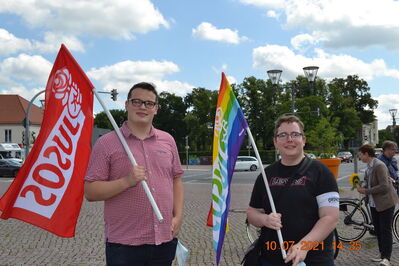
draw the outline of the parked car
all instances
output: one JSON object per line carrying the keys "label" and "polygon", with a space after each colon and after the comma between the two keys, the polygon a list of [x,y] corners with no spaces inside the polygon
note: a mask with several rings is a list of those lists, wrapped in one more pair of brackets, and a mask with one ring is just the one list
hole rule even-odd
{"label": "parked car", "polygon": [[21,166],[19,163],[10,160],[4,159],[0,159],[0,177],[15,177],[17,174]]}
{"label": "parked car", "polygon": [[260,167],[260,163],[258,162],[257,158],[250,156],[238,156],[236,161],[235,170],[246,170],[255,171]]}
{"label": "parked car", "polygon": [[382,153],[383,152],[382,148],[375,148],[375,155],[376,157]]}
{"label": "parked car", "polygon": [[306,153],[306,156],[312,159],[316,159],[317,158],[315,154],[311,153]]}
{"label": "parked car", "polygon": [[336,158],[336,156],[332,153],[321,153],[318,158],[326,159],[327,157],[327,159],[330,158]]}
{"label": "parked car", "polygon": [[353,162],[353,156],[351,152],[347,151],[342,151],[337,154],[337,158],[340,158],[342,162]]}
{"label": "parked car", "polygon": [[22,165],[23,161],[22,159],[18,158],[8,157],[4,157],[4,156],[0,154],[0,160],[2,159],[6,160],[13,161],[21,165]]}

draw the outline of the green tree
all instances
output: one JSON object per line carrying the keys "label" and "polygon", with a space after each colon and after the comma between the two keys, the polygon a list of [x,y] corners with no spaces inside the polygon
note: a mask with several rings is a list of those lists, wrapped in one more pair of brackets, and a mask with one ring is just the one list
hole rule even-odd
{"label": "green tree", "polygon": [[329,84],[330,96],[329,94],[328,103],[332,112],[349,108],[353,108],[357,113],[357,115],[363,124],[369,124],[375,120],[374,109],[377,108],[378,103],[379,102],[371,98],[370,89],[366,81],[362,80],[356,75],[349,75],[346,79],[338,78],[333,79]]}
{"label": "green tree", "polygon": [[186,115],[186,110],[187,108],[184,102],[182,97],[166,92],[162,92],[159,95],[158,103],[159,101],[159,108],[157,114],[154,118],[153,123],[155,127],[165,131],[171,134],[175,139],[179,150],[183,150],[185,145],[184,139],[187,134],[187,128],[184,119]]}
{"label": "green tree", "polygon": [[273,137],[274,122],[277,116],[277,113],[280,111],[277,104],[278,100],[278,90],[274,89],[270,82],[266,83],[264,80],[256,78],[252,76],[251,77],[245,78],[243,82],[235,87],[236,91],[236,95],[245,116],[254,138],[255,142],[258,147],[266,147],[264,146],[272,147],[273,145],[272,139]]}
{"label": "green tree", "polygon": [[194,88],[192,92],[186,95],[184,101],[187,107],[188,112],[184,120],[187,126],[189,138],[189,146],[196,151],[211,151],[213,137],[213,127],[215,116],[218,93],[218,91],[214,91],[208,90],[204,88]]}
{"label": "green tree", "polygon": [[326,117],[322,117],[314,128],[307,133],[307,141],[318,153],[331,154],[336,154],[337,150],[337,143],[339,143],[340,139],[338,131],[336,129],[336,124],[340,122],[336,119],[333,121],[329,121]]}
{"label": "green tree", "polygon": [[[95,125],[99,128],[103,128],[107,129],[114,130],[111,123],[108,118],[104,111],[97,114],[96,115],[94,119],[94,125]],[[127,113],[125,110],[119,109],[113,109],[109,110],[115,121],[118,126],[121,126],[126,119],[127,121]]]}

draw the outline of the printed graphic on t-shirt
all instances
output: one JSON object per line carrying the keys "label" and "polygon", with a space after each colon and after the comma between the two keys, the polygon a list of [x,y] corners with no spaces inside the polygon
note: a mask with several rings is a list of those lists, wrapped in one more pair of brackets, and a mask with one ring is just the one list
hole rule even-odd
{"label": "printed graphic on t-shirt", "polygon": [[[269,183],[269,185],[270,187],[275,186],[284,186],[288,183],[290,178],[284,177],[271,177]],[[302,176],[302,177],[292,180],[290,186],[305,186],[307,181],[307,176]]]}

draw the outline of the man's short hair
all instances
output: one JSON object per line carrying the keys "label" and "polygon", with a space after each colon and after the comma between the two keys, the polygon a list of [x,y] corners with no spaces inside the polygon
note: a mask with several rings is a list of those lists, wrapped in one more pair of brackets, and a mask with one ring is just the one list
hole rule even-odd
{"label": "man's short hair", "polygon": [[359,148],[359,152],[363,153],[367,153],[370,157],[375,157],[375,151],[373,146],[369,144],[365,144],[363,145]]}
{"label": "man's short hair", "polygon": [[154,93],[156,97],[156,102],[158,102],[158,95],[155,84],[147,82],[141,82],[134,85],[133,86],[129,91],[128,96],[127,94],[127,98],[129,101],[132,92],[133,90],[138,88],[150,91]]}
{"label": "man's short hair", "polygon": [[304,136],[304,125],[303,123],[297,116],[293,115],[283,115],[278,118],[275,123],[274,134],[276,137],[279,127],[284,123],[292,123],[296,122],[298,125],[301,131],[300,134],[301,132]]}
{"label": "man's short hair", "polygon": [[382,148],[384,151],[388,149],[393,149],[398,147],[396,142],[387,140],[388,141],[384,141],[382,145]]}

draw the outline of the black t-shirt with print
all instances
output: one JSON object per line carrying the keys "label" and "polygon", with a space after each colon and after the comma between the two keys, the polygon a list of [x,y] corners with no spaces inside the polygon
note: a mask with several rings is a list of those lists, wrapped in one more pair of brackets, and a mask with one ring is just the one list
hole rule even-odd
{"label": "black t-shirt with print", "polygon": [[[338,192],[337,183],[332,173],[323,163],[313,160],[305,175],[300,177],[296,174],[303,161],[299,164],[294,166],[285,166],[279,161],[265,168],[266,174],[277,212],[282,214],[282,235],[287,247],[294,241],[296,243],[309,233],[319,218],[316,196],[329,192]],[[278,265],[286,265],[283,261],[276,231],[263,226],[260,240],[262,244],[268,241],[268,245],[262,245],[262,257],[269,262]],[[318,250],[312,250],[308,251],[305,261],[307,266],[315,265],[320,266],[333,264],[332,234],[318,246]],[[251,195],[250,206],[254,208],[263,208],[267,214],[271,213],[271,208],[262,176],[260,173],[256,181]],[[303,248],[307,250],[306,243],[300,243]],[[288,181],[295,176],[294,180]]]}

